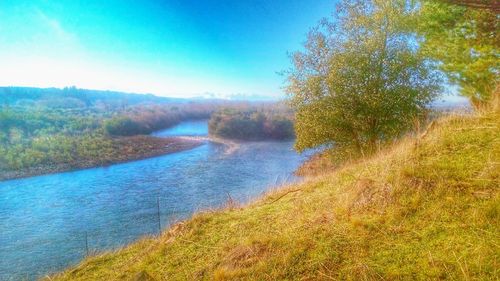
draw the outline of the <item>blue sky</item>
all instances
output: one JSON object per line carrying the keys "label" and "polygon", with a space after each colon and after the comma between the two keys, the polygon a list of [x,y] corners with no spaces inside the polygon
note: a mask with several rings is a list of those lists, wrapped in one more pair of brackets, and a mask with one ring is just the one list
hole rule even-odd
{"label": "blue sky", "polygon": [[308,30],[322,18],[330,15],[335,5],[334,0],[253,0],[249,1],[237,0],[182,0],[144,1],[118,0],[99,1],[65,0],[58,1],[38,0],[29,1],[17,0],[0,0],[0,86],[16,86],[61,87],[74,85],[81,88],[104,89],[187,97],[213,94],[222,97],[234,95],[277,97],[283,97],[283,77],[276,73],[291,66],[286,53],[300,49]]}

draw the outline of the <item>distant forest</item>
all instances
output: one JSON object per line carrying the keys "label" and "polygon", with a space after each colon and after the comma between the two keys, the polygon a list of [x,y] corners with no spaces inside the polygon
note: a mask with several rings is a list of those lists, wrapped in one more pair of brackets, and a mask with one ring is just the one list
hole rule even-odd
{"label": "distant forest", "polygon": [[14,87],[0,87],[0,105],[19,106],[31,106],[35,105],[46,106],[53,108],[59,107],[64,108],[73,108],[94,106],[97,107],[108,107],[115,108],[145,103],[173,103],[171,102],[184,103],[188,102],[191,100],[178,98],[161,97],[150,94],[141,94],[127,93],[112,91],[107,91],[80,89],[75,87],[55,88]]}

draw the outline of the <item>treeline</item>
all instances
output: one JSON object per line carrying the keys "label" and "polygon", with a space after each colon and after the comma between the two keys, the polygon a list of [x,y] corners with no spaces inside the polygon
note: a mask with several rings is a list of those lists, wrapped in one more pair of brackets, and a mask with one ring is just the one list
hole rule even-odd
{"label": "treeline", "polygon": [[181,103],[188,102],[189,100],[177,98],[160,97],[149,94],[141,94],[127,93],[112,91],[106,91],[83,89],[74,87],[56,88],[13,87],[0,87],[0,105],[17,106],[38,106],[56,108],[72,108],[93,107],[105,109],[116,109],[146,103],[158,104],[171,103]]}
{"label": "treeline", "polygon": [[101,125],[101,119],[108,117],[103,114],[97,114],[89,112],[78,112],[63,110],[37,110],[31,107],[13,108],[0,106],[0,143],[16,143],[40,135],[45,135],[58,133],[62,133],[71,135],[84,133],[98,129]]}
{"label": "treeline", "polygon": [[97,133],[90,133],[77,136],[70,136],[62,134],[57,134],[41,136],[11,145],[0,145],[0,171],[9,171],[47,165],[59,165],[64,164],[77,167],[77,163],[85,163],[91,161],[100,164],[106,164],[113,154],[123,153],[119,147],[114,145],[113,140],[105,137],[104,135]]}
{"label": "treeline", "polygon": [[18,107],[12,108],[4,106],[0,108],[0,171],[16,170],[41,165],[68,163],[78,159],[97,158],[109,152],[111,142],[106,137],[102,128],[102,121],[106,116],[83,111],[79,112],[64,110],[43,110],[30,107]]}
{"label": "treeline", "polygon": [[104,121],[103,126],[106,133],[113,136],[128,136],[142,134],[149,134],[154,131],[170,127],[184,120],[197,119],[208,119],[220,104],[218,103],[194,103],[178,104],[170,106],[157,106],[159,105],[134,107],[127,111],[116,115],[111,118]]}
{"label": "treeline", "polygon": [[251,140],[274,139],[281,140],[294,138],[293,115],[290,111],[278,110],[269,108],[228,108],[217,111],[212,116],[209,121],[209,133],[214,136],[233,139],[244,140]]}

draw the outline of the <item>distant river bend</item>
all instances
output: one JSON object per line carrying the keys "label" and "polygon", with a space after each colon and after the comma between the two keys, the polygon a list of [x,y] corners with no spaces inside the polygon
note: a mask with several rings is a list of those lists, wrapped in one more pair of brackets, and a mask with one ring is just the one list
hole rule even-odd
{"label": "distant river bend", "polygon": [[115,248],[131,242],[144,235],[158,233],[158,202],[160,209],[160,223],[163,229],[174,221],[186,218],[196,211],[220,206],[227,200],[229,194],[233,199],[244,202],[256,197],[277,183],[297,180],[292,174],[305,157],[294,152],[292,148],[293,142],[245,142],[235,146],[207,140],[207,120],[184,122],[175,127],[152,134],[161,137],[180,136],[204,138],[204,144],[194,149],[142,160],[103,167],[0,182],[0,280],[33,280],[48,273],[61,270],[80,261],[88,251],[99,251]]}

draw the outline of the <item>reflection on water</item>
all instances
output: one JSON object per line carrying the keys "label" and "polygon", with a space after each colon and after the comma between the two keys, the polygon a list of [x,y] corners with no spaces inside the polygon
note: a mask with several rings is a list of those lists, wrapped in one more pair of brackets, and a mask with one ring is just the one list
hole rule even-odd
{"label": "reflection on water", "polygon": [[[173,221],[187,217],[197,210],[220,206],[227,200],[228,193],[233,199],[244,201],[254,198],[275,184],[278,176],[280,181],[285,179],[296,180],[290,175],[304,158],[292,151],[292,142],[260,142],[244,143],[234,153],[226,154],[224,145],[208,143],[191,150],[148,159],[99,168],[0,182],[0,280],[19,279],[25,277],[32,279],[76,263],[86,254],[86,242],[93,251],[113,248],[132,241],[143,235],[158,233],[157,201],[159,197],[161,216],[161,224],[164,228]],[[205,135],[207,131],[206,121],[184,122],[171,129],[155,133],[162,136],[183,135]]]}

